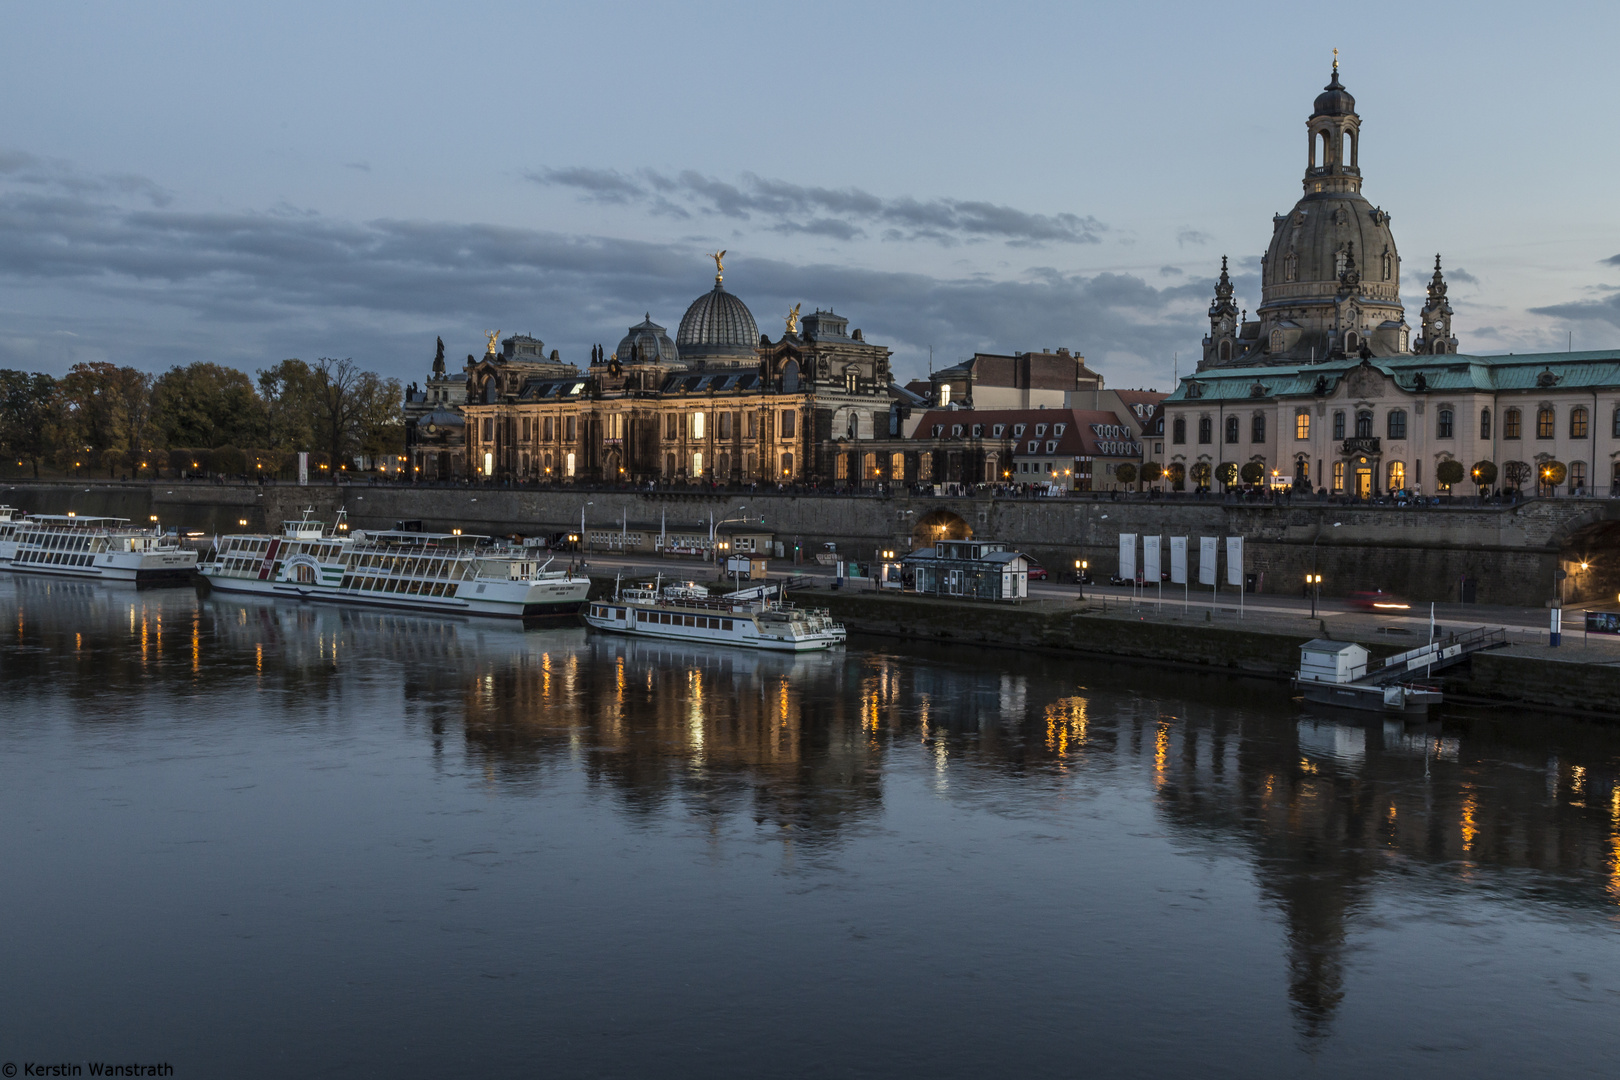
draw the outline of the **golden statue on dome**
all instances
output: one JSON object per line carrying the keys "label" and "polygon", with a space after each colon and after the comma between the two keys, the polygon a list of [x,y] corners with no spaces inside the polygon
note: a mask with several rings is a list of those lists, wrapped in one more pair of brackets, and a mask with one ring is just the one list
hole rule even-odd
{"label": "golden statue on dome", "polygon": [[500,331],[498,330],[485,331],[487,342],[487,355],[495,356],[497,352],[496,345]]}
{"label": "golden statue on dome", "polygon": [[723,280],[723,260],[727,250],[723,249],[708,256],[716,262],[716,282],[718,286]]}

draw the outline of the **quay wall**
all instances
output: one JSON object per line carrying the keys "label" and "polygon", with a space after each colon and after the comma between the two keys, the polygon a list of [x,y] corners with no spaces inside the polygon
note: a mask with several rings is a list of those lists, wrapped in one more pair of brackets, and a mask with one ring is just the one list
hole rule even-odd
{"label": "quay wall", "polygon": [[1259,591],[1299,593],[1307,571],[1321,572],[1327,597],[1380,587],[1413,600],[1461,601],[1467,578],[1479,603],[1540,607],[1551,595],[1560,560],[1608,547],[1615,555],[1565,582],[1567,602],[1613,596],[1611,575],[1620,559],[1620,504],[1613,500],[1533,500],[1519,506],[1432,510],[1304,504],[1293,506],[1228,504],[1221,501],[943,498],[898,494],[884,498],[783,493],[709,493],[517,489],[482,487],[227,485],[200,482],[36,484],[18,482],[0,491],[0,500],[30,511],[108,514],[209,532],[270,529],[310,507],[326,521],[342,506],[356,528],[388,527],[401,520],[420,520],[427,529],[530,535],[578,530],[582,508],[589,528],[616,528],[622,520],[655,528],[662,515],[670,524],[700,524],[736,516],[743,505],[792,552],[796,544],[806,560],[829,541],[850,557],[869,560],[876,550],[926,544],[931,535],[918,524],[945,514],[961,519],[975,536],[1008,540],[1062,576],[1071,574],[1075,559],[1086,559],[1099,580],[1115,572],[1120,533],[1176,535],[1198,536],[1244,536],[1248,572],[1260,576]]}

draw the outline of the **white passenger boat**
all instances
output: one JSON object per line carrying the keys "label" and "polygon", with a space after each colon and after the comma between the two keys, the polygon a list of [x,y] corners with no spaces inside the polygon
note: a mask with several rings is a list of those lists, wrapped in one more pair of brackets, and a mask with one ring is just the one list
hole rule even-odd
{"label": "white passenger boat", "polygon": [[212,588],[228,592],[334,601],[370,606],[477,615],[527,618],[573,616],[585,602],[590,586],[588,577],[550,568],[518,548],[492,545],[482,536],[395,531],[349,533],[341,519],[334,531],[308,519],[285,522],[281,534],[237,534],[219,538],[213,559],[199,568]]}
{"label": "white passenger boat", "polygon": [[28,514],[15,526],[12,556],[6,566],[13,572],[144,583],[189,580],[196,568],[197,553],[183,550],[157,530],[132,527],[126,518],[81,516],[70,513],[65,515]]}
{"label": "white passenger boat", "polygon": [[21,511],[9,506],[0,506],[0,568],[7,567],[15,554],[16,544],[16,531],[24,522],[25,516]]}
{"label": "white passenger boat", "polygon": [[586,608],[585,621],[595,629],[637,636],[694,641],[791,652],[821,651],[844,643],[847,632],[824,610],[803,610],[778,598],[778,586],[768,585],[712,597],[705,587],[689,583],[663,587],[656,582],[616,590],[614,600],[593,602]]}

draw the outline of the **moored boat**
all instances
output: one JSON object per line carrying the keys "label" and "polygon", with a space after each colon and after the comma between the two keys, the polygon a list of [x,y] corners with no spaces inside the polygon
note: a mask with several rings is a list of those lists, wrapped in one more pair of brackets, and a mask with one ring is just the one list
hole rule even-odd
{"label": "moored boat", "polygon": [[211,587],[222,591],[340,602],[368,606],[516,618],[536,618],[575,615],[586,600],[590,585],[588,577],[542,563],[522,549],[492,544],[483,536],[406,531],[350,532],[341,518],[333,530],[307,518],[284,523],[280,534],[235,534],[219,538],[213,559],[199,568]]}
{"label": "moored boat", "polygon": [[780,651],[801,652],[822,650],[845,643],[845,627],[833,621],[827,611],[803,609],[781,599],[774,583],[713,597],[705,587],[690,583],[661,587],[657,581],[615,590],[614,599],[593,602],[586,607],[585,622],[595,629],[633,636],[694,641]]}
{"label": "moored boat", "polygon": [[132,527],[126,518],[68,515],[31,514],[15,525],[11,558],[4,565],[13,572],[132,582],[140,584],[189,581],[196,568],[197,553],[183,550],[163,536],[159,530]]}

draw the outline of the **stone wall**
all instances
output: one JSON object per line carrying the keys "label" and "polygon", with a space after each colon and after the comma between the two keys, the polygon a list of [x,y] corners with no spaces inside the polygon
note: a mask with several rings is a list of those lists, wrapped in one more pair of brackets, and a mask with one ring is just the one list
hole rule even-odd
{"label": "stone wall", "polygon": [[1297,594],[1312,567],[1323,575],[1326,597],[1380,587],[1415,601],[1459,601],[1464,576],[1475,580],[1476,602],[1540,607],[1551,595],[1560,556],[1579,555],[1610,571],[1570,579],[1566,596],[1572,602],[1589,592],[1604,599],[1620,554],[1620,506],[1612,500],[1546,500],[1509,508],[1426,510],[1305,505],[1273,507],[1190,501],[1025,500],[896,496],[883,498],[757,493],[710,494],[516,489],[476,487],[214,485],[209,483],[109,484],[17,484],[0,492],[0,500],[34,511],[112,514],[212,533],[273,528],[309,507],[325,521],[345,506],[355,527],[388,527],[401,520],[420,520],[427,529],[526,535],[577,530],[583,507],[588,526],[631,521],[697,523],[737,516],[762,517],[791,554],[797,544],[806,559],[830,541],[843,553],[865,560],[880,548],[927,543],[914,524],[938,509],[958,515],[978,536],[1008,540],[1066,577],[1077,559],[1086,559],[1099,579],[1115,572],[1120,533],[1187,535],[1195,552],[1199,536],[1244,535],[1249,572],[1260,576],[1262,592]]}

